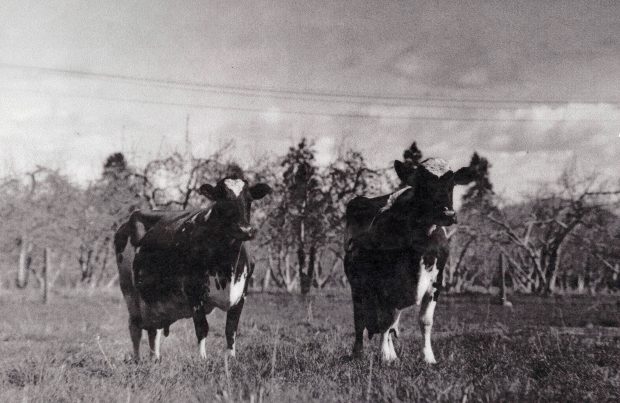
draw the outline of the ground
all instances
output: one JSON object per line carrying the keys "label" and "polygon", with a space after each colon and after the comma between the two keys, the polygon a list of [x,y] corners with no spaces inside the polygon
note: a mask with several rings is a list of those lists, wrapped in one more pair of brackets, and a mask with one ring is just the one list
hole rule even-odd
{"label": "ground", "polygon": [[224,314],[218,312],[209,316],[208,360],[200,360],[191,320],[175,322],[162,346],[163,362],[149,361],[145,334],[142,345],[143,360],[139,365],[127,360],[131,345],[127,329],[127,311],[119,291],[60,291],[53,293],[47,305],[42,305],[34,292],[0,291],[0,401],[145,401],[255,401],[506,401],[607,401],[620,399],[620,299],[616,297],[581,297],[561,298],[512,297],[513,309],[490,304],[488,296],[444,296],[439,303],[435,315],[434,350],[439,363],[433,367],[423,363],[420,351],[421,338],[414,308],[408,309],[401,320],[401,334],[395,345],[400,361],[392,366],[382,365],[379,359],[379,336],[366,343],[366,357],[360,361],[348,358],[353,341],[352,308],[349,295],[344,291],[330,292],[305,298],[277,293],[256,293],[249,296],[241,319],[236,359],[224,360]]}

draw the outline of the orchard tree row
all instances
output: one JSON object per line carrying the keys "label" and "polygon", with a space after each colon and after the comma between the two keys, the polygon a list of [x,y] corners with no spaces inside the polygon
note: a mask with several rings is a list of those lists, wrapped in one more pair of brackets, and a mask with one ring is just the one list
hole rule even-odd
{"label": "orchard tree row", "polygon": [[[274,190],[271,196],[255,204],[252,217],[259,229],[259,237],[248,245],[256,265],[253,288],[258,289],[278,288],[305,294],[316,288],[347,286],[342,267],[343,252],[344,214],[346,203],[357,195],[381,195],[400,187],[391,169],[376,169],[369,167],[362,154],[353,150],[344,151],[326,167],[317,165],[313,144],[304,139],[279,158],[264,158],[243,169],[230,158],[230,147],[225,147],[204,158],[178,153],[150,161],[143,167],[134,166],[122,153],[111,154],[103,163],[100,178],[85,187],[76,185],[68,175],[40,166],[26,175],[1,178],[0,189],[4,201],[0,206],[0,283],[2,287],[26,287],[30,284],[49,287],[113,287],[117,279],[113,242],[114,230],[136,209],[176,210],[203,207],[210,203],[197,192],[199,186],[232,174],[243,175],[251,182],[262,181],[269,183]],[[462,198],[458,225],[448,228],[452,250],[445,274],[445,287],[451,292],[488,291],[499,283],[498,261],[500,254],[506,263],[506,282],[516,291],[527,293],[598,292],[617,291],[620,287],[620,250],[619,185],[594,174],[587,175],[569,165],[555,182],[543,183],[517,203],[509,203],[495,194],[490,178],[491,163],[485,158],[474,152],[469,167],[477,173]],[[403,154],[404,158],[418,164],[425,156],[414,142]]]}

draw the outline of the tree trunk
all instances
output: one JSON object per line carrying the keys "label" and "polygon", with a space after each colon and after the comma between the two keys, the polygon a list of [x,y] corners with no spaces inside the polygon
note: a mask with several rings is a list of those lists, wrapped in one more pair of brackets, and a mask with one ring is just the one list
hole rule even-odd
{"label": "tree trunk", "polygon": [[32,243],[26,240],[24,236],[17,239],[17,243],[20,248],[20,252],[18,266],[18,271],[16,281],[16,286],[19,288],[25,288],[28,283],[32,260],[31,254],[33,247]]}
{"label": "tree trunk", "polygon": [[264,277],[262,283],[262,289],[263,291],[267,291],[270,287],[271,277],[271,269],[268,265],[266,268]]}
{"label": "tree trunk", "polygon": [[85,245],[80,248],[80,257],[78,261],[80,265],[81,275],[81,282],[86,283],[90,282],[92,275],[92,265],[91,263],[93,252],[92,248],[87,248]]}
{"label": "tree trunk", "polygon": [[316,249],[314,246],[310,247],[309,256],[306,256],[306,252],[304,251],[303,246],[299,246],[297,253],[298,265],[298,270],[300,282],[300,290],[302,295],[308,294],[310,290],[314,276],[314,268],[316,256]]}
{"label": "tree trunk", "polygon": [[557,272],[558,256],[557,248],[551,251],[547,261],[546,276],[546,285],[545,292],[547,295],[551,295],[555,293],[556,289]]}
{"label": "tree trunk", "polygon": [[585,278],[583,274],[578,274],[577,279],[577,293],[579,294],[583,294],[585,290]]}

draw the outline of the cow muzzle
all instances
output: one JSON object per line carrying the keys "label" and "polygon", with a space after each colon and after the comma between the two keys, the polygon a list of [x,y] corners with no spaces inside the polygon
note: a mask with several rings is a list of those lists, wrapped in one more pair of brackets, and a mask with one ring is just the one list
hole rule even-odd
{"label": "cow muzzle", "polygon": [[253,239],[256,236],[257,230],[251,226],[239,226],[238,229],[234,235],[234,237],[240,240],[244,241]]}
{"label": "cow muzzle", "polygon": [[439,215],[438,219],[439,219],[437,224],[445,226],[447,226],[458,223],[457,222],[457,218],[456,213],[453,209],[444,208],[443,212]]}

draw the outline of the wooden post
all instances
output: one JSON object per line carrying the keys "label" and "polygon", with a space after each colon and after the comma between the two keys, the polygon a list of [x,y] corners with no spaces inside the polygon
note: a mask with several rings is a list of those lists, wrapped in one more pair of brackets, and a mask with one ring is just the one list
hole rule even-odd
{"label": "wooden post", "polygon": [[512,303],[508,300],[506,295],[505,276],[505,258],[502,252],[499,255],[499,267],[501,276],[500,293],[500,301],[502,305],[508,307],[512,307]]}
{"label": "wooden post", "polygon": [[506,263],[506,259],[503,253],[500,253],[498,257],[498,269],[500,277],[500,292],[498,296],[492,298],[493,304],[501,305],[507,307],[512,307],[512,303],[507,299],[506,290],[505,279]]}
{"label": "wooden post", "polygon": [[42,281],[42,301],[45,305],[47,303],[48,289],[48,273],[51,268],[51,251],[47,246],[44,250],[44,262],[42,271],[41,275]]}

